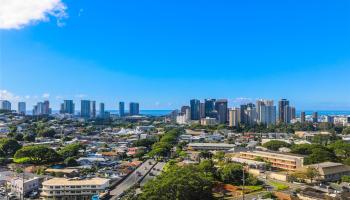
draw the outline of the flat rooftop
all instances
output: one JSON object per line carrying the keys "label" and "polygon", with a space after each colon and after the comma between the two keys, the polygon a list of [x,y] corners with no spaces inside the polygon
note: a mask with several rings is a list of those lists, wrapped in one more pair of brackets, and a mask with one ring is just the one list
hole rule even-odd
{"label": "flat rooftop", "polygon": [[302,159],[305,157],[298,155],[293,155],[284,153],[274,152],[257,151],[250,151],[246,152],[242,152],[240,153],[248,154],[252,154],[258,156],[264,156],[273,157],[277,159],[286,158],[292,159],[299,158],[297,159]]}
{"label": "flat rooftop", "polygon": [[62,186],[81,185],[100,185],[107,184],[109,183],[109,179],[101,178],[81,179],[76,179],[58,178],[54,178],[43,182],[43,185],[48,186]]}
{"label": "flat rooftop", "polygon": [[321,168],[335,167],[339,166],[343,166],[343,165],[342,163],[328,162],[322,162],[324,163],[320,163],[309,165],[307,166]]}
{"label": "flat rooftop", "polygon": [[232,144],[222,143],[189,143],[188,146],[197,147],[205,147],[209,146],[216,147],[223,147],[232,148],[236,146],[237,145]]}

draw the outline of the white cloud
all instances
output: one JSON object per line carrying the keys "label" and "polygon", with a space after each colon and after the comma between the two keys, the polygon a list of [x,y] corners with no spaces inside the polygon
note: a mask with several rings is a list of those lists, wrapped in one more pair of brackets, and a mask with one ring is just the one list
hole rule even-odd
{"label": "white cloud", "polygon": [[49,18],[52,17],[56,18],[58,26],[62,26],[65,24],[61,21],[68,16],[66,12],[67,6],[60,0],[0,0],[0,29],[18,29],[22,28],[27,25],[40,22],[41,21],[49,21]]}
{"label": "white cloud", "polygon": [[82,99],[83,98],[87,97],[87,95],[83,94],[76,94],[75,97],[76,98]]}
{"label": "white cloud", "polygon": [[82,17],[82,15],[84,11],[84,10],[85,9],[81,8],[78,13],[79,18],[81,15]]}
{"label": "white cloud", "polygon": [[0,99],[3,100],[14,101],[16,102],[20,100],[20,97],[6,90],[0,90]]}
{"label": "white cloud", "polygon": [[234,99],[233,98],[233,102],[239,104],[244,104],[249,103],[253,101],[253,99],[248,97],[239,97]]}
{"label": "white cloud", "polygon": [[44,93],[42,96],[42,98],[48,99],[50,96],[50,94],[48,93]]}

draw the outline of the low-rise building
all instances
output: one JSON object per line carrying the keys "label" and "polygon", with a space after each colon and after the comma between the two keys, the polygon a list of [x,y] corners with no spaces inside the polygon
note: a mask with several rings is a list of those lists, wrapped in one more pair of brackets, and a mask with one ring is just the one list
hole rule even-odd
{"label": "low-rise building", "polygon": [[192,150],[199,150],[216,151],[227,151],[235,147],[235,145],[234,144],[220,143],[189,143],[188,146],[189,149]]}
{"label": "low-rise building", "polygon": [[319,173],[319,175],[317,178],[318,180],[323,181],[336,181],[340,180],[342,176],[346,175],[350,175],[350,166],[345,165],[341,163],[328,162],[324,162],[322,163],[315,164],[306,166],[309,167],[311,167],[317,169]]}
{"label": "low-rise building", "polygon": [[55,199],[60,200],[73,200],[77,199],[84,200],[90,200],[94,195],[98,195],[104,193],[109,186],[109,179],[99,178],[83,179],[75,178],[71,179],[63,178],[54,178],[43,182],[42,185],[43,185],[41,195],[42,199],[47,200]]}
{"label": "low-rise building", "polygon": [[25,196],[30,193],[39,189],[40,178],[36,177],[28,179],[16,178],[11,180],[10,182],[11,192],[15,194],[18,198],[21,198],[23,196]]}
{"label": "low-rise building", "polygon": [[272,167],[273,167],[286,170],[290,170],[295,171],[295,170],[303,167],[303,165],[304,157],[300,156],[294,155],[285,154],[272,152],[256,151],[249,151],[247,152],[240,152],[240,158],[248,159],[253,160],[262,159],[271,163]]}

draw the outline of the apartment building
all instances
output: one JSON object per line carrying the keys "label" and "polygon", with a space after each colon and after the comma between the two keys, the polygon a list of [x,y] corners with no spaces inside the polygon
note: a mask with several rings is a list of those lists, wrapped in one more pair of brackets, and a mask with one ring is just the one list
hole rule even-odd
{"label": "apartment building", "polygon": [[196,150],[201,151],[199,150],[216,151],[227,151],[237,146],[233,144],[219,143],[190,143],[186,146],[188,146],[188,149],[192,150]]}
{"label": "apartment building", "polygon": [[16,178],[15,178],[10,181],[10,186],[12,194],[13,193],[19,198],[20,198],[24,195],[25,196],[31,192],[36,191],[39,189],[40,178],[36,177],[28,179]]}
{"label": "apartment building", "polygon": [[251,160],[255,160],[258,158],[260,158],[271,163],[272,167],[278,168],[281,169],[294,171],[299,168],[303,167],[303,163],[304,157],[300,156],[284,154],[272,152],[256,151],[251,151],[247,152],[240,152],[240,153],[239,157],[242,158]]}
{"label": "apartment building", "polygon": [[64,178],[53,178],[42,183],[43,186],[41,195],[42,199],[47,200],[53,200],[51,199],[60,200],[73,200],[77,199],[82,200],[91,200],[92,196],[104,193],[109,186],[109,179],[99,178],[84,179],[74,178],[70,179]]}

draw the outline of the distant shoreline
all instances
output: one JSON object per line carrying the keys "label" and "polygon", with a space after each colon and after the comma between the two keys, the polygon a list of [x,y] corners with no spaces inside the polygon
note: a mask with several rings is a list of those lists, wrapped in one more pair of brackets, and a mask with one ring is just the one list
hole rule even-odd
{"label": "distant shoreline", "polygon": [[[350,117],[350,109],[349,111],[345,110],[314,110],[305,110],[306,115],[312,115],[313,112],[318,112],[318,114],[319,116],[324,115],[349,115]],[[140,110],[140,114],[142,115],[161,116],[167,115],[171,113],[174,110]],[[119,114],[119,111],[117,110],[105,110],[113,114]],[[57,110],[53,110],[52,113],[55,114],[59,113],[59,111]],[[297,111],[296,115],[299,117],[302,111]],[[32,113],[32,111],[27,111],[27,115],[31,115]],[[124,113],[128,113],[127,109]]]}

